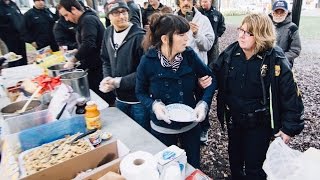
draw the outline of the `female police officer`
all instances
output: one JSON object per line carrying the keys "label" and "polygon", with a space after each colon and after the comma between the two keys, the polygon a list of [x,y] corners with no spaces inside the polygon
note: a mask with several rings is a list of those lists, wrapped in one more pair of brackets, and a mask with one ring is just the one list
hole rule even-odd
{"label": "female police officer", "polygon": [[259,179],[266,179],[266,175],[262,169],[262,167],[269,144],[273,132],[277,133],[287,144],[291,137],[301,132],[304,124],[302,117],[304,107],[297,87],[290,69],[289,62],[280,48],[275,45],[276,36],[274,27],[270,19],[267,15],[261,14],[250,14],[245,17],[238,29],[238,41],[232,44],[220,55],[213,68],[216,73],[218,81],[218,102],[217,111],[220,122],[227,120],[227,124],[229,140],[229,148],[228,146],[230,166],[233,179],[248,179],[252,180]]}

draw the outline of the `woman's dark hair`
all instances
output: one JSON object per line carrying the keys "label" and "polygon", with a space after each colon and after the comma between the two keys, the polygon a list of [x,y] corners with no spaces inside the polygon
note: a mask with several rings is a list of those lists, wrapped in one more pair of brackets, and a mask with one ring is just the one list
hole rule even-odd
{"label": "woman's dark hair", "polygon": [[[71,12],[71,8],[74,7],[78,10],[83,11],[84,9],[82,5],[76,0],[60,0],[59,4],[57,6],[58,11],[61,7],[62,7],[66,9],[67,11]],[[82,3],[83,5],[83,2]]]}
{"label": "woman's dark hair", "polygon": [[176,34],[182,34],[188,32],[190,28],[189,24],[186,19],[182,17],[177,15],[169,14],[153,13],[150,19],[150,25],[146,35],[143,40],[142,45],[145,51],[149,49],[148,48],[152,46],[158,49],[160,49],[161,45],[162,45],[161,36],[164,35],[168,35],[169,39],[169,49],[172,49],[173,39],[173,35]]}

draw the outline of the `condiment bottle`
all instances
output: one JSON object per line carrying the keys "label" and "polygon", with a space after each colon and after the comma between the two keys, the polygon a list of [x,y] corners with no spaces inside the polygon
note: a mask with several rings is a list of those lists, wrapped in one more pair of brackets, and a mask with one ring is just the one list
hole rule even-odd
{"label": "condiment bottle", "polygon": [[85,117],[87,129],[92,129],[96,128],[101,129],[101,124],[100,113],[98,109],[95,101],[88,101],[86,106],[85,108],[86,112],[85,113]]}
{"label": "condiment bottle", "polygon": [[78,114],[85,114],[86,110],[85,111],[86,103],[86,99],[84,97],[80,97],[82,98],[79,98],[75,101],[77,101],[76,108],[76,109],[75,113]]}

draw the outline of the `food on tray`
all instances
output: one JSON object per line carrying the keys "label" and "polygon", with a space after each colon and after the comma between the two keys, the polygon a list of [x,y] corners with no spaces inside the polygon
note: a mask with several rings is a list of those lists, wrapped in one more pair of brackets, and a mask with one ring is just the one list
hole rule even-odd
{"label": "food on tray", "polygon": [[30,175],[42,170],[50,167],[54,165],[62,162],[87,152],[93,148],[89,141],[85,139],[80,139],[74,143],[70,143],[73,139],[79,135],[79,132],[78,134],[56,141],[52,143],[43,145],[23,155],[23,166],[26,172],[25,175]]}

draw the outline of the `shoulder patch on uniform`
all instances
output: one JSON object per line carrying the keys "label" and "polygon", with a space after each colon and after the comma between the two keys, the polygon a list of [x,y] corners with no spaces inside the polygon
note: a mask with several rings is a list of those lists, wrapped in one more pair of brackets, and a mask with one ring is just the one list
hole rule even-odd
{"label": "shoulder patch on uniform", "polygon": [[280,65],[275,65],[275,76],[279,76],[280,75],[280,71],[281,71]]}

